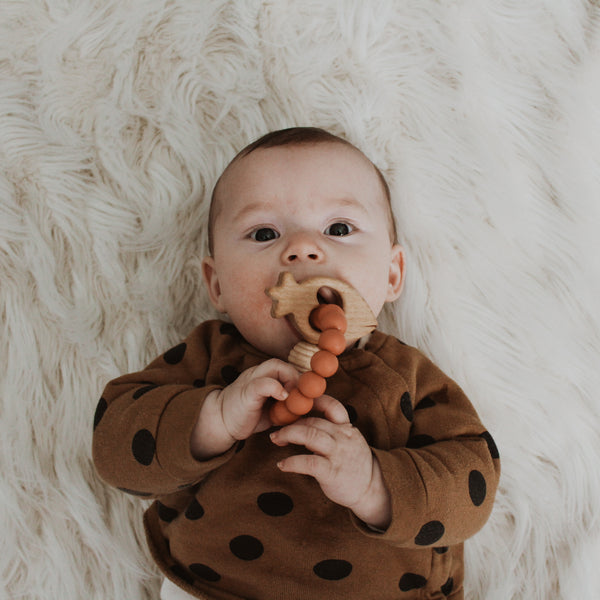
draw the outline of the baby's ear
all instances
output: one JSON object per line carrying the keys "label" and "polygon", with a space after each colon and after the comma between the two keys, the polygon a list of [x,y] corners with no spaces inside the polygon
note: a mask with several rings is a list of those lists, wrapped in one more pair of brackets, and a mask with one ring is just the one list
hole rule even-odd
{"label": "baby's ear", "polygon": [[207,288],[210,300],[216,310],[222,313],[226,312],[222,302],[222,296],[214,259],[211,257],[205,257],[202,262],[202,272],[204,281]]}
{"label": "baby's ear", "polygon": [[405,275],[405,262],[403,249],[400,245],[396,244],[392,247],[389,274],[389,282],[388,293],[386,298],[386,302],[391,302],[397,299],[401,294],[403,288]]}

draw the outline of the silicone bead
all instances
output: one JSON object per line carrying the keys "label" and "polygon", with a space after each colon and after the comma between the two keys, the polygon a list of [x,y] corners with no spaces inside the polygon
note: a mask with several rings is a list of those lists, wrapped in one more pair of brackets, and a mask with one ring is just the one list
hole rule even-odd
{"label": "silicone bead", "polygon": [[294,422],[298,419],[298,415],[291,412],[286,406],[286,401],[276,401],[272,406],[270,410],[270,418],[273,424],[277,426],[282,426],[290,424]]}
{"label": "silicone bead", "polygon": [[307,373],[302,374],[298,382],[297,387],[304,396],[311,398],[317,398],[324,394],[327,384],[324,378],[316,373],[311,371],[305,372]]}
{"label": "silicone bead", "polygon": [[302,394],[300,390],[297,388],[291,391],[285,402],[287,409],[296,416],[304,415],[312,410],[313,406],[313,397],[308,397]]}
{"label": "silicone bead", "polygon": [[343,310],[340,306],[333,304],[324,304],[319,306],[311,312],[310,318],[310,322],[317,330],[324,331],[328,329],[335,329],[345,334],[347,327],[347,321]]}
{"label": "silicone bead", "polygon": [[311,368],[314,372],[323,377],[330,377],[336,373],[339,365],[339,362],[336,356],[331,352],[324,350],[320,350],[312,356],[310,363]]}
{"label": "silicone bead", "polygon": [[323,350],[326,350],[336,355],[340,354],[345,350],[346,342],[344,335],[340,331],[333,329],[327,329],[321,333],[318,343],[318,347]]}

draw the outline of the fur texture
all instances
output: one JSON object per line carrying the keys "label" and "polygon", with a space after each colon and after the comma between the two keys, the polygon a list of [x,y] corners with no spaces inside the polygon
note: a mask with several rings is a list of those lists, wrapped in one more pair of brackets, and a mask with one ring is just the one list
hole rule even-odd
{"label": "fur texture", "polygon": [[497,441],[503,461],[501,487],[491,521],[466,547],[468,599],[588,599],[600,591],[599,437],[600,277],[600,8],[596,0],[413,0],[336,1],[248,0],[104,0],[21,2],[0,3],[0,357],[2,364],[0,419],[0,527],[3,550],[0,560],[0,598],[52,599],[157,599],[159,579],[146,551],[141,530],[142,502],[105,487],[95,475],[90,456],[91,422],[100,392],[108,379],[141,367],[212,313],[199,279],[209,195],[216,177],[237,149],[268,130],[299,124],[321,125],[355,142],[384,170],[390,180],[400,235],[407,252],[408,274],[404,295],[385,320],[385,327],[426,352],[465,388]]}

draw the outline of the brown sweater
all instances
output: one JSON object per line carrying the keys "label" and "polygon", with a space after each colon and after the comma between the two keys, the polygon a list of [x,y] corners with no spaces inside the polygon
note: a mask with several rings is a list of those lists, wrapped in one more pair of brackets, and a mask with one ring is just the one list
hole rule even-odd
{"label": "brown sweater", "polygon": [[346,509],[326,499],[313,477],[280,472],[276,464],[282,457],[303,451],[297,447],[280,448],[271,443],[267,432],[254,435],[218,457],[201,463],[190,454],[190,434],[207,393],[231,383],[240,372],[269,358],[245,342],[231,324],[211,320],[197,327],[185,341],[163,354],[141,372],[122,376],[107,385],[95,415],[93,453],[96,468],[106,482],[129,493],[156,499],[144,516],[151,553],[164,574],[191,594],[216,599],[302,600],[306,599],[361,600],[463,598],[463,541],[477,532],[487,520],[493,505],[500,469],[496,446],[461,389],[418,351],[376,330],[363,349],[352,349],[341,355],[339,372],[328,380],[327,393],[344,403],[354,425],[360,429],[378,459],[393,500],[393,521],[385,533],[369,529]]}

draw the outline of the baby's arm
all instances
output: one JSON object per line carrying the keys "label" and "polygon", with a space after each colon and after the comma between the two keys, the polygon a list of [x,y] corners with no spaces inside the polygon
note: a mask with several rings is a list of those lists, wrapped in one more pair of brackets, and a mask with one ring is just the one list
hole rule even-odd
{"label": "baby's arm", "polygon": [[292,365],[276,359],[271,359],[257,366],[247,369],[232,383],[223,389],[212,391],[205,400],[191,435],[191,449],[193,456],[199,460],[205,460],[226,452],[236,441],[247,439],[251,434],[268,429],[272,425],[264,408],[265,401],[270,397],[282,401],[287,398],[288,390],[293,388],[299,376],[298,372]]}
{"label": "baby's arm", "polygon": [[[500,473],[500,463],[497,449],[492,438],[481,422],[474,408],[460,387],[424,356],[404,347],[396,349],[396,369],[408,387],[404,392],[399,380],[396,386],[401,397],[386,405],[390,426],[389,446],[373,448],[392,498],[392,520],[386,532],[378,538],[395,545],[409,547],[437,546],[444,547],[463,542],[482,528],[491,513]],[[408,441],[405,437],[406,425],[410,425]]]}
{"label": "baby's arm", "polygon": [[[380,398],[386,397],[386,422],[379,422],[383,442],[369,446],[359,431],[348,424],[347,419],[304,419],[271,435],[277,445],[302,444],[314,454],[291,456],[280,463],[281,470],[314,476],[331,500],[350,509],[357,518],[357,524],[364,532],[394,545],[412,547],[432,545],[443,546],[459,543],[474,535],[485,523],[491,511],[500,471],[497,449],[462,390],[422,355],[399,350],[396,368],[401,377],[390,370],[386,385],[381,384]],[[378,381],[370,379],[366,381],[377,394]],[[407,425],[411,436],[406,440]],[[373,526],[382,532],[373,532]]]}
{"label": "baby's arm", "polygon": [[[298,375],[293,367],[284,363],[267,361],[266,366],[255,368],[259,358],[236,378],[235,367],[241,364],[243,353],[240,349],[238,335],[218,321],[203,323],[181,343],[157,358],[144,370],[122,376],[108,383],[98,404],[94,421],[93,452],[94,462],[100,476],[111,485],[137,495],[149,497],[170,493],[197,482],[229,460],[233,452],[226,452],[237,439],[242,439],[265,424],[258,406],[264,402],[264,395],[280,395],[289,378],[293,385]],[[281,377],[281,381],[268,381],[270,377]]]}

